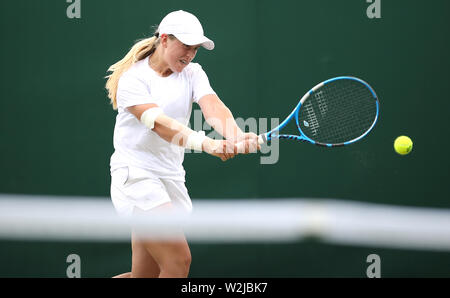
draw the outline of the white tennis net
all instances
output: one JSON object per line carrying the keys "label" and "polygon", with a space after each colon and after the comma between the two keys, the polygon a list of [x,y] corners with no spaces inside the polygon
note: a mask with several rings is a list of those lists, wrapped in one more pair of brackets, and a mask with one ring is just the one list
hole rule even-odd
{"label": "white tennis net", "polygon": [[189,215],[180,213],[162,214],[155,214],[145,217],[121,218],[115,213],[110,198],[88,197],[58,197],[3,194],[0,198],[0,239],[18,239],[72,241],[130,241],[130,226],[136,227],[146,232],[146,237],[153,239],[166,239],[178,233],[181,226],[189,242],[288,242],[301,241],[308,237],[327,243],[362,246],[443,251],[450,251],[450,209],[393,206],[349,201],[324,199],[250,199],[212,200],[200,199],[194,200],[194,211]]}

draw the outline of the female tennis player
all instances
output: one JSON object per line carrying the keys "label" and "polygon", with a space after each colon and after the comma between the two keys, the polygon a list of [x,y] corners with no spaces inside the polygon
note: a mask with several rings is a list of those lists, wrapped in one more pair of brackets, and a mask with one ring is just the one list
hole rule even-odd
{"label": "female tennis player", "polygon": [[[192,203],[185,185],[185,172],[182,164],[186,148],[205,152],[226,161],[238,153],[235,144],[241,141],[245,142],[245,154],[260,149],[256,133],[243,133],[236,123],[231,112],[219,98],[211,87],[207,76],[200,65],[192,62],[199,48],[214,49],[214,42],[204,36],[203,26],[194,15],[181,10],[170,13],[164,17],[154,35],[135,44],[124,58],[110,67],[108,71],[112,72],[107,78],[106,88],[114,109],[118,110],[114,133],[114,145],[115,151],[111,157],[111,196],[113,204],[120,215],[147,214],[151,216],[154,211],[182,209],[188,212],[192,210]],[[142,239],[133,231],[132,238],[132,271],[115,277],[188,277],[192,255],[185,237],[181,236],[179,241],[150,241]],[[207,122],[226,139],[216,140],[205,136],[204,132],[193,131],[188,126],[193,102],[198,104]]]}

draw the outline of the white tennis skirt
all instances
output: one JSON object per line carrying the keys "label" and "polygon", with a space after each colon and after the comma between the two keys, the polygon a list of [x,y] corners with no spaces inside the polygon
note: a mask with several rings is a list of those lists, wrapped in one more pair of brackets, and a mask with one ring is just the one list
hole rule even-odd
{"label": "white tennis skirt", "polygon": [[116,210],[120,216],[128,216],[132,215],[135,208],[145,211],[149,210],[169,202],[175,207],[189,212],[192,211],[192,203],[187,190],[183,181],[177,181],[169,179],[162,179],[158,177],[150,171],[136,167],[129,166],[116,169],[111,173],[111,199]]}

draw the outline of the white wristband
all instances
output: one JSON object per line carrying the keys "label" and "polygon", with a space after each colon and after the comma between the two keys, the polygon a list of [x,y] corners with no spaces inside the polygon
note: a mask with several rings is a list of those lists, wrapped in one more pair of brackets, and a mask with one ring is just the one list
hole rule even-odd
{"label": "white wristband", "polygon": [[145,111],[141,116],[141,122],[147,126],[148,128],[152,129],[154,128],[154,124],[156,119],[159,115],[163,114],[163,110],[162,109],[158,107],[153,107],[155,108],[150,108]]}
{"label": "white wristband", "polygon": [[194,132],[189,135],[186,144],[186,148],[199,151],[202,151],[202,144],[205,139],[206,139],[205,133],[204,131],[200,131],[198,132]]}

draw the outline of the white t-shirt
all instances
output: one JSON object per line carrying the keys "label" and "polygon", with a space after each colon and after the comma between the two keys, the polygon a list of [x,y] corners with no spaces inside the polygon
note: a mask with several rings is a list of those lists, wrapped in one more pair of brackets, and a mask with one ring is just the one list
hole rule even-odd
{"label": "white t-shirt", "polygon": [[191,63],[183,69],[181,73],[173,73],[167,77],[161,77],[148,65],[148,57],[136,63],[127,71],[121,77],[118,84],[117,97],[118,112],[114,132],[114,146],[115,150],[110,161],[111,171],[124,166],[134,166],[150,170],[161,178],[185,181],[185,172],[182,164],[184,157],[184,148],[167,142],[137,119],[127,108],[136,105],[154,103],[158,105],[164,112],[168,116],[175,119],[184,125],[188,125],[191,113],[193,102],[198,102],[203,96],[216,93],[211,87],[207,76],[200,65],[196,63]]}

